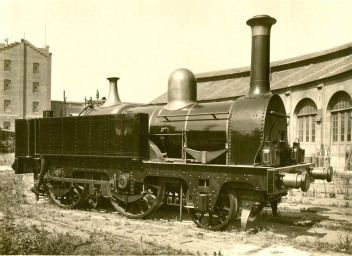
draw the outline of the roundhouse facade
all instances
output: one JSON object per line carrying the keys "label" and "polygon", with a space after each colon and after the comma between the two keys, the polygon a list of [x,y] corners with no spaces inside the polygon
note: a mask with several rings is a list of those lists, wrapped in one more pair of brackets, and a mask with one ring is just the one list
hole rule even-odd
{"label": "roundhouse facade", "polygon": [[[306,160],[312,162],[321,167],[330,165],[340,171],[350,169],[348,163],[351,159],[352,107],[352,42],[332,49],[271,63],[271,90],[275,93],[279,94],[283,101],[289,118],[288,138],[290,143],[299,140],[305,150]],[[200,102],[223,101],[243,96],[247,93],[250,82],[250,67],[239,68],[196,74],[197,82],[197,98]],[[167,94],[165,93],[151,102],[153,104],[162,104],[167,102]]]}

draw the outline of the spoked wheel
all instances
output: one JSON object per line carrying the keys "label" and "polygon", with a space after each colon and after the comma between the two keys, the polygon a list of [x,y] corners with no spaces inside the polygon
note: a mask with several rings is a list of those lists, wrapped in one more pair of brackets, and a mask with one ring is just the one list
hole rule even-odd
{"label": "spoked wheel", "polygon": [[160,181],[153,184],[151,183],[139,183],[135,184],[135,195],[128,195],[120,194],[114,191],[111,191],[112,195],[110,199],[112,206],[120,213],[125,216],[129,218],[138,219],[146,217],[154,211],[158,209],[164,197],[165,191],[165,184]]}
{"label": "spoked wheel", "polygon": [[[73,184],[66,182],[51,181],[47,185],[48,194],[51,200],[57,205],[62,208],[69,209],[76,208],[82,205],[85,201],[87,197],[88,191],[88,184],[73,183]],[[50,175],[56,177],[61,177],[62,175],[60,174],[61,170],[52,170],[54,171],[49,171]]]}
{"label": "spoked wheel", "polygon": [[235,219],[238,207],[237,204],[237,196],[234,190],[223,190],[218,197],[217,202],[215,206],[213,211],[201,211],[194,209],[189,209],[190,216],[197,226],[205,229],[212,230],[223,230]]}

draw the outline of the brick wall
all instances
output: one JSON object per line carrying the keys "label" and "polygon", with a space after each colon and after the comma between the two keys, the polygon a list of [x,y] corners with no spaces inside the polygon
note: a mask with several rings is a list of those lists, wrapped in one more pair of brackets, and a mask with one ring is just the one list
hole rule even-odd
{"label": "brick wall", "polygon": [[[41,117],[44,110],[51,109],[51,88],[50,79],[48,79],[48,73],[50,73],[48,62],[48,58],[32,48],[27,45],[27,70],[26,103],[26,118]],[[33,111],[33,103],[38,101],[39,105],[37,111]],[[39,84],[37,91],[33,92],[33,83],[35,82]],[[34,64],[40,64],[36,72],[33,72]]]}
{"label": "brick wall", "polygon": [[[36,48],[28,42],[22,39],[23,41],[8,45],[10,46],[1,45],[0,50],[0,127],[3,127],[5,121],[13,120],[19,118],[29,118],[42,116],[42,111],[51,108],[51,54],[48,47],[44,49]],[[11,60],[11,71],[5,71],[4,69],[4,60]],[[4,100],[10,100],[11,104],[10,111],[4,111]],[[4,80],[11,80],[11,85],[9,90],[4,90]],[[33,63],[39,63],[39,72],[33,75]],[[33,114],[33,102],[39,102],[38,112]],[[33,82],[39,83],[38,92],[33,92]],[[11,130],[14,130],[14,123],[11,121]]]}
{"label": "brick wall", "polygon": [[[5,50],[6,51],[0,51],[0,127],[3,127],[4,121],[8,121],[8,116],[10,119],[23,118],[23,102],[22,98],[23,92],[23,76],[24,72],[23,67],[23,57],[24,45],[19,43],[18,44]],[[4,100],[11,100],[11,106],[9,112],[4,112]],[[4,60],[11,60],[11,71],[4,71]],[[11,80],[11,85],[9,90],[4,90],[4,80],[6,79]],[[11,129],[14,130],[14,126],[15,125],[11,124]]]}

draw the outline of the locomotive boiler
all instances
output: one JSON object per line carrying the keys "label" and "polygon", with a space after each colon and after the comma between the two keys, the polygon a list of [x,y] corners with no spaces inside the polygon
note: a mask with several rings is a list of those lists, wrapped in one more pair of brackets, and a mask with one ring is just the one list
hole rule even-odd
{"label": "locomotive boiler", "polygon": [[248,217],[260,212],[263,207],[270,203],[274,216],[277,211],[277,204],[289,189],[296,188],[307,191],[313,179],[325,179],[331,182],[333,169],[314,170],[313,165],[304,161],[304,151],[296,141],[291,148],[287,140],[287,125],[288,119],[283,102],[279,96],[270,92],[270,29],[277,20],[266,15],[258,15],[246,22],[252,29],[252,53],[249,91],[245,96],[222,102],[197,103],[197,81],[193,73],[186,69],[177,69],[170,75],[168,83],[168,101],[166,105],[145,105],[121,102],[117,89],[117,77],[108,78],[110,87],[109,96],[102,105],[90,105],[77,117],[52,117],[52,112],[46,111],[43,118],[23,120],[16,120],[16,159],[14,165],[15,173],[34,172],[38,180],[32,191],[38,195],[48,195],[59,207],[72,208],[80,206],[87,201],[94,205],[103,197],[108,198],[117,211],[130,218],[144,218],[164,204],[178,205],[180,209],[187,208],[191,217],[198,227],[214,230],[220,230],[225,228],[239,215],[242,229],[246,229]]}

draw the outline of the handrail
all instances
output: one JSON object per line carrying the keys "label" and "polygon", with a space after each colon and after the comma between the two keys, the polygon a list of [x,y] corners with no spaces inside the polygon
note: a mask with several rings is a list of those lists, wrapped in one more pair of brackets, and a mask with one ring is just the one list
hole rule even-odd
{"label": "handrail", "polygon": [[169,117],[181,117],[198,116],[202,116],[209,115],[213,116],[214,119],[218,119],[216,117],[216,115],[227,114],[229,114],[229,112],[207,112],[209,113],[204,113],[188,114],[184,114],[168,115],[158,115],[157,118],[165,118],[167,121]]}

